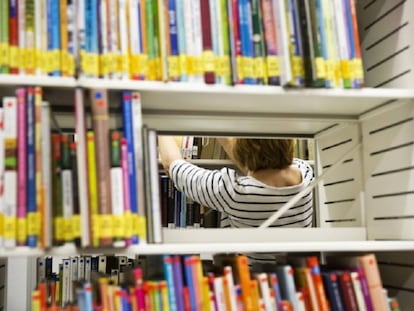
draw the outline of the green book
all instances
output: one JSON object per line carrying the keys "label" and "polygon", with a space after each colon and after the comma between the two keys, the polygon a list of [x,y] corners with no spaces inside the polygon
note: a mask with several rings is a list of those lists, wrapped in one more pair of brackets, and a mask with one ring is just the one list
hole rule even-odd
{"label": "green book", "polygon": [[9,4],[8,0],[0,0],[0,74],[9,74],[9,55],[8,51],[9,45]]}

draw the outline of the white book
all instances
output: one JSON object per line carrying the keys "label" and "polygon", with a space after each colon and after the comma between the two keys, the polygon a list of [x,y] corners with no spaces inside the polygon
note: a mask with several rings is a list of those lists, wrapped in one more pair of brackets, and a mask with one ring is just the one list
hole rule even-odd
{"label": "white book", "polygon": [[[212,40],[213,50],[216,57],[220,57],[224,55],[223,35],[223,22],[222,24],[223,17],[223,13],[221,9],[221,0],[210,0],[211,24],[212,36]],[[225,79],[222,77],[216,74],[216,84],[225,84]]]}
{"label": "white book", "polygon": [[46,53],[48,50],[48,32],[47,25],[48,21],[47,14],[47,5],[46,0],[39,0],[36,2],[40,5],[41,23],[40,28],[41,34],[40,53],[42,60],[41,58],[40,64],[41,70],[41,74],[46,75],[48,74],[45,70],[45,63]]}
{"label": "white book", "polygon": [[[123,172],[121,167],[111,167],[110,171],[111,187],[111,193],[112,215],[115,216],[122,217],[124,214],[124,205],[125,205],[123,193],[124,193],[123,186]],[[114,246],[119,247],[125,246],[123,241],[119,241],[114,242]],[[114,234],[120,228],[114,228]]]}
{"label": "white book", "polygon": [[88,282],[91,280],[91,269],[92,257],[90,256],[84,256],[84,279],[87,283]]}
{"label": "white book", "polygon": [[219,276],[215,276],[214,279],[214,292],[216,299],[217,311],[225,311],[227,310],[226,305],[225,295],[224,290],[223,277]]}
{"label": "white book", "polygon": [[145,215],[144,188],[143,162],[142,136],[142,108],[141,97],[139,92],[132,92],[132,118],[133,134],[133,145],[135,158],[136,178],[136,189],[138,204],[138,215]]}
{"label": "white book", "polygon": [[77,20],[76,21],[77,37],[78,49],[78,53],[75,54],[75,59],[77,71],[79,72],[79,77],[81,77],[85,76],[85,74],[81,69],[81,57],[80,59],[81,52],[85,51],[85,43],[86,45],[85,36],[85,0],[77,0],[76,13]]}
{"label": "white book", "polygon": [[101,65],[101,72],[102,78],[108,78],[108,63],[106,63],[108,59],[107,60],[108,50],[108,23],[107,18],[108,14],[107,9],[107,1],[109,0],[101,0],[99,4],[100,21],[100,25],[99,30],[101,49],[100,54],[105,63]]}
{"label": "white book", "polygon": [[286,10],[285,1],[273,0],[273,10],[274,18],[276,26],[276,32],[278,40],[279,55],[280,61],[281,82],[282,86],[288,84],[293,78],[290,56],[289,51],[289,36],[287,27]]}
{"label": "white book", "polygon": [[362,290],[361,283],[359,277],[359,273],[355,271],[351,271],[350,273],[351,279],[355,294],[359,311],[363,311],[367,310],[365,301]]}
{"label": "white book", "polygon": [[223,270],[224,278],[226,279],[228,288],[230,295],[230,307],[229,305],[230,311],[237,311],[237,305],[236,292],[233,275],[233,271],[231,266],[224,266]]}
{"label": "white book", "polygon": [[[119,27],[118,22],[119,15],[118,17],[117,2],[119,0],[107,0],[109,5],[108,8],[108,14],[109,18],[107,22],[108,22],[108,26],[107,30],[108,34],[108,52],[115,58],[110,60],[113,62],[117,62],[118,56],[119,58],[120,51],[118,43],[119,38],[118,37],[118,31]],[[110,78],[119,78],[120,74],[117,66],[112,66],[113,70],[110,71]]]}
{"label": "white book", "polygon": [[272,311],[273,309],[272,297],[271,297],[269,284],[268,277],[266,273],[260,273],[255,277],[257,278],[261,296],[262,300],[263,300],[264,310],[268,311]]}
{"label": "white book", "polygon": [[89,194],[88,173],[87,162],[86,139],[85,109],[84,104],[83,90],[78,87],[75,91],[75,116],[76,146],[78,177],[78,186],[79,204],[81,220],[81,244],[83,247],[91,245],[91,235],[89,229],[91,225],[90,219],[89,202]]}
{"label": "white book", "polygon": [[[8,167],[6,159],[5,160],[4,182],[3,211],[5,229],[10,225],[9,231],[3,241],[4,248],[12,248],[16,246],[16,227],[17,205],[17,167]],[[5,150],[11,150],[17,162],[17,101],[16,97],[3,97],[3,108],[4,120],[3,124],[4,128],[4,138]]]}
{"label": "white book", "polygon": [[41,56],[42,56],[41,50],[42,52],[42,11],[44,3],[44,1],[42,0],[38,0],[40,1],[35,1],[35,30],[34,47],[36,52],[35,53],[35,74],[38,75],[42,75],[43,73],[42,62]]}
{"label": "white book", "polygon": [[65,242],[68,242],[68,239],[72,240],[71,235],[72,237],[72,232],[68,231],[73,231],[71,225],[74,213],[73,191],[72,174],[72,169],[62,169],[61,172],[62,201],[62,205],[64,229],[64,238]]}
{"label": "white book", "polygon": [[74,284],[74,282],[78,281],[78,258],[77,256],[74,256],[70,257],[70,276],[71,280],[70,287],[70,301],[75,301]]}
{"label": "white book", "polygon": [[77,277],[78,275],[78,280],[83,281],[85,280],[85,258],[84,256],[80,256],[78,260],[78,270]]}
{"label": "white book", "polygon": [[203,56],[202,34],[201,19],[201,10],[199,1],[191,1],[191,27],[192,43],[194,46],[194,55],[200,64],[195,68],[199,67],[202,72],[196,72],[195,78],[195,82],[204,83],[203,68],[202,56]]}
{"label": "white book", "polygon": [[43,100],[41,108],[41,163],[43,192],[44,214],[43,213],[44,221],[44,227],[42,230],[43,239],[44,243],[44,247],[52,246],[53,236],[52,224],[53,222],[52,199],[52,175],[50,162],[51,156],[51,140],[50,107],[49,102]]}
{"label": "white book", "polygon": [[153,221],[152,225],[154,237],[154,243],[162,243],[163,239],[162,234],[161,207],[160,196],[159,182],[158,159],[157,138],[157,134],[156,130],[152,129],[148,129],[148,138],[149,158],[151,186],[151,198],[152,220]]}
{"label": "white book", "polygon": [[121,79],[129,79],[129,39],[127,21],[127,0],[118,0],[118,10],[119,18],[118,16],[119,28],[120,43],[121,63]]}
{"label": "white book", "polygon": [[62,276],[62,281],[61,279],[62,285],[62,302],[61,300],[62,306],[72,302],[71,297],[72,297],[71,292],[72,285],[71,274],[71,263],[69,258],[64,258],[62,261],[62,269],[63,267]]}
{"label": "white book", "polygon": [[46,279],[46,260],[44,256],[41,256],[36,258],[36,284],[38,284]]}
{"label": "white book", "polygon": [[142,49],[141,46],[140,42],[141,32],[141,27],[140,14],[138,13],[139,5],[139,0],[129,0],[128,2],[129,10],[128,8],[129,20],[129,32],[128,30],[129,35],[129,39],[130,49],[131,55],[136,55],[141,54]]}
{"label": "white book", "polygon": [[[190,61],[195,55],[195,46],[193,41],[192,28],[193,28],[192,23],[192,19],[191,0],[183,0],[184,4],[183,5],[184,9],[185,27],[185,40],[186,52],[188,59],[187,61]],[[193,82],[196,80],[193,72],[189,72],[188,75],[188,80],[189,82]]]}
{"label": "white book", "polygon": [[[297,311],[306,311],[306,307],[304,297],[302,292],[296,292],[297,303]],[[296,311],[296,309],[294,309],[295,311]],[[317,308],[316,310],[318,310]]]}

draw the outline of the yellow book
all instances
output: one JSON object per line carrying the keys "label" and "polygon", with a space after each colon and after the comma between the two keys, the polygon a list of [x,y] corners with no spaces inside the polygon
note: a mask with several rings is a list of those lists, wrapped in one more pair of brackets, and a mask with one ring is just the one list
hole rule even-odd
{"label": "yellow book", "polygon": [[67,15],[67,0],[61,0],[59,1],[60,13],[60,35],[61,41],[60,58],[60,62],[61,68],[58,68],[62,71],[62,76],[69,76],[69,71],[70,71],[68,59],[69,59],[68,46],[68,31],[67,26],[68,22]]}
{"label": "yellow book", "polygon": [[95,247],[99,246],[99,228],[97,219],[98,213],[98,203],[97,180],[96,168],[95,157],[95,150],[94,135],[93,131],[87,131],[87,147],[88,169],[89,193],[89,203],[91,216],[92,226],[92,245]]}
{"label": "yellow book", "polygon": [[168,295],[167,282],[164,280],[159,282],[161,283],[159,284],[161,292],[162,302],[163,307],[163,311],[169,311]]}

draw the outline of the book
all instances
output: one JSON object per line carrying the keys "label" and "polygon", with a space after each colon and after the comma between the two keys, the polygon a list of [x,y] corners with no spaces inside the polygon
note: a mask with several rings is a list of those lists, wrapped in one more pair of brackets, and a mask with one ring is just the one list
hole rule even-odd
{"label": "book", "polygon": [[282,300],[287,300],[291,302],[295,311],[298,308],[297,305],[298,304],[296,294],[296,286],[294,276],[294,271],[291,265],[287,264],[276,266],[276,271],[280,285],[280,289]]}
{"label": "book", "polygon": [[87,134],[87,145],[88,179],[88,193],[89,215],[91,224],[90,228],[91,240],[91,245],[95,247],[99,246],[99,240],[98,235],[99,229],[96,227],[99,226],[98,219],[98,202],[97,177],[95,157],[95,151],[94,134],[92,130],[88,130],[86,136]]}
{"label": "book", "polygon": [[203,52],[202,56],[203,60],[203,66],[204,82],[207,84],[215,84],[215,67],[212,37],[211,13],[210,10],[210,2],[215,0],[200,0],[201,29],[202,31],[202,48]]}
{"label": "book", "polygon": [[86,125],[84,94],[81,88],[77,88],[75,91],[75,122],[76,144],[76,167],[78,168],[77,179],[77,191],[79,198],[80,223],[81,239],[81,245],[84,247],[91,246],[92,225],[89,201],[89,177],[88,175],[89,165],[93,165],[93,163],[88,162],[87,148]]}
{"label": "book", "polygon": [[5,74],[9,74],[9,0],[2,0],[0,3],[0,10],[1,14],[0,23],[0,73]]}
{"label": "book", "polygon": [[180,54],[179,45],[179,35],[178,24],[179,22],[177,17],[178,15],[178,1],[172,0],[168,0],[168,7],[165,9],[169,11],[168,12],[166,23],[168,23],[168,33],[169,37],[168,44],[167,60],[168,64],[168,79],[171,81],[179,81],[181,73],[179,61],[179,52]]}
{"label": "book", "polygon": [[17,178],[18,182],[17,211],[17,245],[26,245],[27,241],[27,184],[27,132],[27,121],[26,88],[20,88],[16,90],[17,104],[17,121]]}
{"label": "book", "polygon": [[61,173],[62,169],[62,164],[61,135],[58,133],[51,133],[51,150],[52,158],[51,156],[52,176],[52,207],[53,223],[53,245],[60,245],[64,243],[64,226],[63,213],[62,190],[62,177]]}
{"label": "book", "polygon": [[19,72],[20,57],[19,42],[18,19],[18,5],[17,0],[11,0],[9,3],[9,74],[18,74]]}
{"label": "book", "polygon": [[359,311],[358,306],[354,288],[352,282],[351,278],[350,271],[346,270],[341,270],[343,271],[337,271],[340,289],[341,291],[344,304],[346,310],[355,311]]}
{"label": "book", "polygon": [[177,307],[176,294],[177,288],[175,288],[174,279],[173,261],[171,255],[163,255],[163,263],[164,273],[165,279],[167,283],[168,293],[168,303],[170,310],[180,310]]}
{"label": "book", "polygon": [[60,135],[61,152],[61,179],[62,211],[63,239],[64,242],[72,242],[75,233],[74,222],[74,211],[73,180],[72,162],[70,146],[72,138],[69,134],[65,133],[65,134]]}
{"label": "book", "polygon": [[341,291],[340,291],[338,278],[336,273],[332,271],[323,271],[321,272],[325,289],[328,298],[330,303],[330,306],[332,311],[344,311],[346,310],[344,304],[342,300]]}
{"label": "book", "polygon": [[98,198],[98,203],[99,213],[97,218],[99,225],[95,228],[99,228],[100,232],[98,233],[100,244],[100,246],[107,246],[112,245],[112,221],[111,190],[109,153],[105,151],[109,151],[109,122],[108,107],[107,90],[91,90],[91,98],[92,122],[94,133],[94,142],[96,150],[103,150],[103,152],[96,152],[97,180]]}
{"label": "book", "polygon": [[361,286],[360,278],[359,277],[359,273],[356,271],[351,271],[350,274],[350,276],[352,283],[355,295],[358,308],[358,310],[363,311],[367,310],[365,301]]}

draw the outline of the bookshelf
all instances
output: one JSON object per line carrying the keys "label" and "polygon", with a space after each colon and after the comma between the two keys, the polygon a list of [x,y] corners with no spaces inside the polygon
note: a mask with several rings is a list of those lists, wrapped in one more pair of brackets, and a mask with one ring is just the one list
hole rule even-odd
{"label": "bookshelf", "polygon": [[[73,89],[78,86],[86,90],[97,88],[107,89],[116,97],[121,90],[137,90],[142,94],[143,114],[144,123],[164,134],[172,133],[302,137],[315,139],[317,143],[316,171],[319,173],[350,146],[341,147],[330,154],[322,149],[350,139],[362,143],[362,148],[356,152],[352,166],[342,166],[333,176],[347,176],[340,180],[330,177],[326,183],[340,185],[333,191],[322,184],[317,189],[318,227],[307,230],[297,229],[285,235],[274,229],[252,230],[237,229],[189,230],[164,230],[164,243],[156,245],[144,244],[123,249],[84,249],[81,253],[112,252],[128,254],[159,254],[168,253],[183,254],[203,252],[256,252],[267,251],[300,252],[383,252],[382,261],[399,262],[398,253],[411,254],[414,250],[412,199],[412,174],[409,170],[413,163],[408,157],[412,154],[412,124],[407,122],[404,128],[371,140],[372,129],[392,127],[413,116],[412,104],[414,99],[412,49],[405,47],[406,42],[412,42],[412,25],[404,26],[406,20],[412,20],[413,4],[409,1],[392,4],[388,1],[371,1],[358,1],[359,10],[367,21],[361,20],[362,40],[367,61],[366,74],[368,87],[360,90],[324,89],[286,89],[270,86],[237,86],[233,87],[213,85],[82,78],[34,77],[10,75],[0,75],[0,90],[21,85],[36,85],[52,91],[56,89],[71,96],[62,96],[62,103],[73,98]],[[45,250],[22,247],[11,250],[0,249],[0,256],[9,258],[25,256],[30,257],[48,254],[65,256],[80,252],[72,244]],[[377,152],[380,145],[382,151],[394,147],[395,142],[410,149],[403,149],[394,157],[390,155],[376,162],[381,168],[381,172],[373,172],[371,154]],[[343,192],[353,198],[348,205],[344,203],[335,210],[327,202],[332,202],[334,198],[344,199]],[[402,287],[407,302],[413,298],[414,283]],[[372,174],[384,173],[388,173],[379,186],[378,182],[371,179]],[[387,193],[388,188],[392,188],[393,197],[375,198],[379,190]],[[399,26],[395,23],[402,23],[398,38],[391,36]],[[354,179],[352,183],[342,188],[342,180]],[[201,166],[206,166],[218,164],[199,161]],[[388,280],[392,280],[392,273],[387,269]],[[396,207],[395,212],[389,213],[390,207]],[[412,263],[404,262],[404,265],[412,267]],[[406,170],[401,179],[401,169]],[[403,280],[394,287],[402,286]]]}

